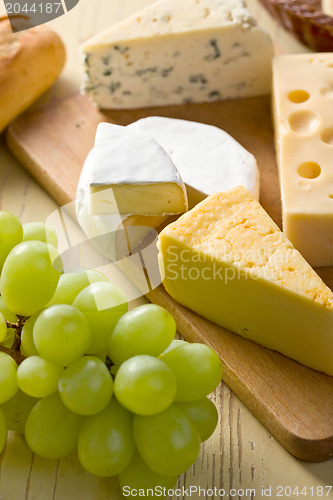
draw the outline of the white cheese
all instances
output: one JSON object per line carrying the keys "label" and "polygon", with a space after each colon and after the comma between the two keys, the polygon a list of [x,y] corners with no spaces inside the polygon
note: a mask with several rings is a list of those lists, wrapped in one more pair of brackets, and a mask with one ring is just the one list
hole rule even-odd
{"label": "white cheese", "polygon": [[153,137],[168,154],[176,167],[186,185],[190,207],[201,201],[207,195],[228,190],[241,185],[248,189],[259,200],[259,172],[255,157],[244,148],[234,139],[222,129],[210,125],[184,120],[151,116],[132,123],[126,127],[133,130],[140,131]]}
{"label": "white cheese", "polygon": [[[115,259],[115,238],[117,229],[122,226],[122,217],[118,214],[111,214],[102,216],[90,215],[90,184],[93,173],[95,169],[94,154],[94,150],[91,150],[86,159],[82,169],[77,189],[76,200],[76,213],[77,219],[82,229],[89,239],[99,238],[98,239],[99,246],[102,254],[106,255],[109,248],[110,250],[111,261]],[[105,248],[104,245],[104,235],[105,237]]]}
{"label": "white cheese", "polygon": [[114,262],[124,258],[131,253],[134,248],[145,238],[152,229],[159,226],[167,217],[160,215],[156,216],[122,215],[116,213],[105,215],[92,215],[90,212],[90,186],[96,167],[94,155],[96,151],[93,149],[88,155],[83,166],[77,189],[76,198],[76,218],[81,228],[87,237],[103,256]]}
{"label": "white cheese", "polygon": [[[240,185],[250,190],[255,197],[259,198],[259,172],[255,158],[228,134],[219,128],[204,124],[161,117],[149,117],[127,125],[126,130],[153,137],[170,157],[177,170],[185,181],[189,201],[191,207],[209,195],[218,191],[224,191]],[[100,165],[96,160],[97,156],[103,164],[102,154],[98,151],[99,141],[87,158],[80,177],[77,192],[76,209],[78,221],[88,238],[97,238],[95,242],[102,254],[113,260],[125,255],[144,239],[152,228],[157,228],[167,219],[162,213],[156,216],[123,214],[93,215],[90,210],[91,198],[90,186],[97,183],[100,175]],[[127,151],[117,154],[117,163],[121,176],[122,169],[126,167],[128,157],[135,154],[127,144]],[[108,142],[106,142],[104,153],[109,156]],[[159,174],[155,173],[151,175],[157,179]],[[104,177],[109,173],[105,170]],[[145,205],[140,204],[142,210]]]}
{"label": "white cheese", "polygon": [[96,215],[113,213],[120,214],[168,215],[184,213],[188,208],[185,185],[170,158],[159,144],[149,135],[118,125],[106,123],[100,123],[97,128],[94,150],[94,157],[95,167],[92,174],[90,185],[90,210],[92,215]]}
{"label": "white cheese", "polygon": [[242,0],[161,0],[149,6],[127,19],[116,24],[83,44],[85,78],[82,90],[101,108],[132,108],[178,104],[193,102],[209,102],[217,100],[252,96],[271,93],[271,61],[273,54],[273,46],[269,35],[258,26],[254,18]]}

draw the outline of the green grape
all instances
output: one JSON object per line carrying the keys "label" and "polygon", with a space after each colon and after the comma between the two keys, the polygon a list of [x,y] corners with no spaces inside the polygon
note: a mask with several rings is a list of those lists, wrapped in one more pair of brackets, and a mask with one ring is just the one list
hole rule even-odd
{"label": "green grape", "polygon": [[7,437],[7,427],[5,417],[1,409],[0,410],[0,453],[2,452],[5,446]]}
{"label": "green grape", "polygon": [[92,340],[88,352],[89,354],[93,354],[106,348],[107,346],[110,334],[120,317],[127,312],[128,308],[127,300],[125,295],[119,287],[109,282],[96,282],[83,289],[74,300],[73,305],[83,312],[87,318],[92,330]]}
{"label": "green grape", "polygon": [[16,323],[17,322],[17,318],[16,314],[9,310],[6,305],[2,297],[0,295],[0,312],[2,313],[6,320],[12,323]]}
{"label": "green grape", "polygon": [[3,299],[8,309],[17,314],[23,316],[29,316],[35,313],[47,305],[55,292],[60,275],[60,269],[58,269],[61,263],[60,257],[54,247],[43,242],[37,241],[27,241],[19,244],[9,254],[4,264],[1,276],[1,291]]}
{"label": "green grape", "polygon": [[151,470],[145,463],[137,452],[136,453],[131,463],[127,469],[119,475],[119,482],[123,492],[128,496],[127,493],[133,490],[137,491],[142,490],[146,491],[151,490],[155,491],[156,487],[156,494],[149,495],[150,497],[163,498],[159,492],[164,488],[167,490],[171,489],[175,486],[178,477],[177,475],[171,476],[167,476],[159,474]]}
{"label": "green grape", "polygon": [[169,367],[173,372],[176,378],[177,384],[177,388],[176,401],[193,401],[204,397],[214,390],[221,381],[222,373],[222,367],[221,362],[217,354],[210,348],[206,345],[197,343],[192,344],[188,343],[168,352],[160,357]]}
{"label": "green grape", "polygon": [[10,328],[8,329],[7,330],[7,334],[5,338],[1,343],[1,345],[10,349],[12,348],[15,338],[16,332],[14,329]]}
{"label": "green grape", "polygon": [[162,411],[173,403],[177,389],[176,384],[176,380],[171,370],[159,359],[152,356],[144,355],[139,355],[125,361],[119,368],[116,375],[114,388],[117,399],[124,407],[133,412],[142,415],[153,415]]}
{"label": "green grape", "polygon": [[213,433],[216,427],[218,420],[218,413],[216,408],[213,402],[208,398],[207,397],[194,401],[184,402],[180,402],[176,403],[186,414],[194,423],[200,435],[202,443],[203,442],[208,439]]}
{"label": "green grape", "polygon": [[171,351],[183,345],[189,344],[188,343],[187,341],[175,339],[176,340],[173,340],[169,346],[163,351],[162,355],[166,354],[166,353]]}
{"label": "green grape", "polygon": [[32,409],[27,419],[25,427],[25,437],[28,445],[33,452],[44,458],[51,459],[59,459],[64,457],[76,449],[82,417],[68,410],[62,402],[57,393],[45,398],[41,399]]}
{"label": "green grape", "polygon": [[65,405],[73,412],[83,415],[93,415],[104,409],[110,401],[113,393],[113,380],[105,364],[98,358],[91,356],[84,356],[75,361],[67,367],[59,381],[59,391],[60,397]]}
{"label": "green grape", "polygon": [[22,242],[23,232],[22,224],[18,218],[14,215],[8,212],[4,211],[0,211],[0,272],[6,259],[11,250],[17,245]]}
{"label": "green grape", "polygon": [[157,356],[164,351],[174,338],[176,331],[176,324],[174,319],[170,313],[158,305],[151,304],[147,304],[138,307],[128,312],[121,317],[115,327],[109,340],[108,349],[109,356],[115,364],[119,365],[131,357],[142,354],[147,354],[153,356]]}
{"label": "green grape", "polygon": [[17,371],[17,365],[13,358],[9,355],[5,353],[0,351],[0,404],[4,403],[13,397],[16,393],[18,389],[17,378],[16,379]]}
{"label": "green grape", "polygon": [[4,317],[0,311],[0,342],[2,342],[6,339],[7,335],[7,325]]}
{"label": "green grape", "polygon": [[2,404],[1,408],[5,416],[6,421],[8,430],[14,431],[24,435],[26,421],[30,413],[30,412],[37,402],[36,398],[32,398],[23,392],[19,389],[13,398]]}
{"label": "green grape", "polygon": [[21,333],[21,351],[24,356],[38,356],[39,354],[34,342],[33,335],[33,331],[34,325],[40,313],[40,311],[31,316],[25,323]]}
{"label": "green grape", "polygon": [[78,445],[78,453],[79,459],[83,467],[89,472],[101,477],[106,477],[118,475],[128,467],[134,455],[135,447],[132,429],[132,414],[122,407],[113,396],[107,407],[99,413],[93,416],[86,417],[80,429]]}
{"label": "green grape", "polygon": [[67,366],[86,353],[91,341],[91,334],[88,322],[84,315],[75,306],[56,304],[42,311],[36,320],[33,330],[33,339],[37,349],[41,356],[49,362],[63,367]]}
{"label": "green grape", "polygon": [[106,363],[107,356],[107,352],[105,348],[104,350],[102,350],[98,352],[94,353],[94,357],[95,357],[99,359],[105,363]]}
{"label": "green grape", "polygon": [[100,271],[93,269],[82,269],[78,271],[62,274],[59,280],[57,288],[53,297],[48,305],[59,304],[65,304],[72,305],[73,302],[78,294],[85,288],[94,282],[103,281],[109,281]]}
{"label": "green grape", "polygon": [[42,222],[32,222],[23,225],[23,241],[36,240],[44,242],[49,244],[56,248],[58,247],[58,239],[55,230],[49,226]]}
{"label": "green grape", "polygon": [[41,398],[49,396],[58,390],[58,382],[63,371],[63,368],[50,363],[39,356],[30,356],[24,360],[19,366],[17,370],[17,380],[19,388],[28,395],[37,398]]}
{"label": "green grape", "polygon": [[199,434],[194,424],[181,409],[177,405],[172,405],[164,411],[155,415],[149,416],[134,415],[133,428],[135,442],[140,455],[150,469],[157,473],[168,476],[175,476],[181,474],[195,462],[199,454],[201,441]]}

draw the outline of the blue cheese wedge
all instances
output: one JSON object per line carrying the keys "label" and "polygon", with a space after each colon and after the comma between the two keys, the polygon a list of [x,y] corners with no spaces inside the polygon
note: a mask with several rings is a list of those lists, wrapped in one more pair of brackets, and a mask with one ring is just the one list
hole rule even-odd
{"label": "blue cheese wedge", "polygon": [[186,190],[184,183],[169,156],[157,142],[149,135],[122,126],[105,123],[100,123],[97,130],[93,153],[95,166],[92,173],[90,184],[90,211],[91,215],[116,214],[140,214],[152,216],[170,215],[184,213],[188,208]]}
{"label": "blue cheese wedge", "polygon": [[204,199],[207,195],[228,190],[241,185],[248,189],[259,200],[259,171],[255,157],[244,148],[234,139],[222,129],[206,124],[191,121],[155,116],[150,116],[129,124],[127,128],[147,134],[154,138],[159,145],[167,152],[186,185],[189,203],[191,207]]}
{"label": "blue cheese wedge", "polygon": [[258,26],[255,19],[241,0],[160,0],[87,41],[83,46],[85,79],[82,90],[101,108],[133,108],[179,104],[194,102],[210,102],[222,99],[247,97],[270,93],[271,85],[271,61],[273,54],[273,46],[269,35]]}

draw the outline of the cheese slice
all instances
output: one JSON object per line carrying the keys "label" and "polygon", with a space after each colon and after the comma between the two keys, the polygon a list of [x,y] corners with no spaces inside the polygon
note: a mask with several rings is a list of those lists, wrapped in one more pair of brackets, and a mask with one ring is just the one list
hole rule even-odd
{"label": "cheese slice", "polygon": [[101,108],[134,108],[198,102],[210,102],[221,99],[245,97],[271,93],[271,61],[273,54],[273,46],[269,35],[260,28],[242,0],[160,0],[128,18],[112,26],[83,44],[85,80],[82,89]]}
{"label": "cheese slice", "polygon": [[90,211],[92,215],[111,214],[127,214],[162,215],[183,213],[188,207],[185,185],[170,158],[157,142],[150,136],[128,128],[108,123],[102,123],[98,125],[95,141],[94,152],[94,159],[95,165],[90,184],[91,195],[90,200]]}
{"label": "cheese slice", "polygon": [[280,230],[246,188],[238,187],[230,191],[212,195],[164,229],[159,236],[160,266],[164,285],[169,294],[180,303],[208,319],[264,346],[278,351],[310,367],[333,376],[333,294]]}
{"label": "cheese slice", "polygon": [[80,177],[77,189],[75,206],[76,218],[81,228],[87,237],[99,252],[110,261],[115,262],[123,259],[131,253],[139,243],[151,233],[152,229],[160,226],[167,217],[161,215],[153,216],[120,214],[94,215],[90,214],[90,185],[95,168],[95,162],[94,149],[88,155],[84,163]]}
{"label": "cheese slice", "polygon": [[274,73],[273,102],[277,159],[279,168],[282,201],[283,229],[289,239],[312,266],[333,266],[333,174],[332,170],[333,142],[332,100],[333,96],[333,53],[311,53],[282,56],[275,59],[273,67]]}
{"label": "cheese slice", "polygon": [[228,190],[239,185],[246,187],[255,197],[259,199],[259,172],[255,157],[244,148],[226,132],[217,127],[201,123],[185,120],[154,116],[150,116],[129,124],[127,128],[145,133],[154,138],[167,153],[176,167],[186,185],[189,204],[192,207],[207,196],[216,192]]}

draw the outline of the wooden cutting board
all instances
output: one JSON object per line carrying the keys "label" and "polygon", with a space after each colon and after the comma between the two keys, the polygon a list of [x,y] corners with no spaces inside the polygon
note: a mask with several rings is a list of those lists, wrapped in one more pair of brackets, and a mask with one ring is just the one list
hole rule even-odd
{"label": "wooden cutting board", "polygon": [[[210,124],[223,128],[256,156],[261,173],[261,203],[277,224],[281,226],[280,195],[273,143],[269,97],[220,102],[139,110],[99,112],[86,97],[76,94],[23,115],[10,126],[7,132],[8,146],[17,158],[54,198],[62,206],[75,198],[76,188],[83,162],[93,144],[97,123],[104,121],[125,125],[140,118],[151,115],[158,115],[193,120]],[[179,332],[188,340],[208,343],[220,355],[224,368],[224,380],[233,391],[286,449],[298,458],[308,461],[322,461],[333,457],[333,378],[310,369],[276,352],[269,350],[209,322],[176,303],[161,286],[147,295],[149,300],[165,307],[175,316]],[[333,268],[325,268],[317,270],[327,284],[333,288]]]}

